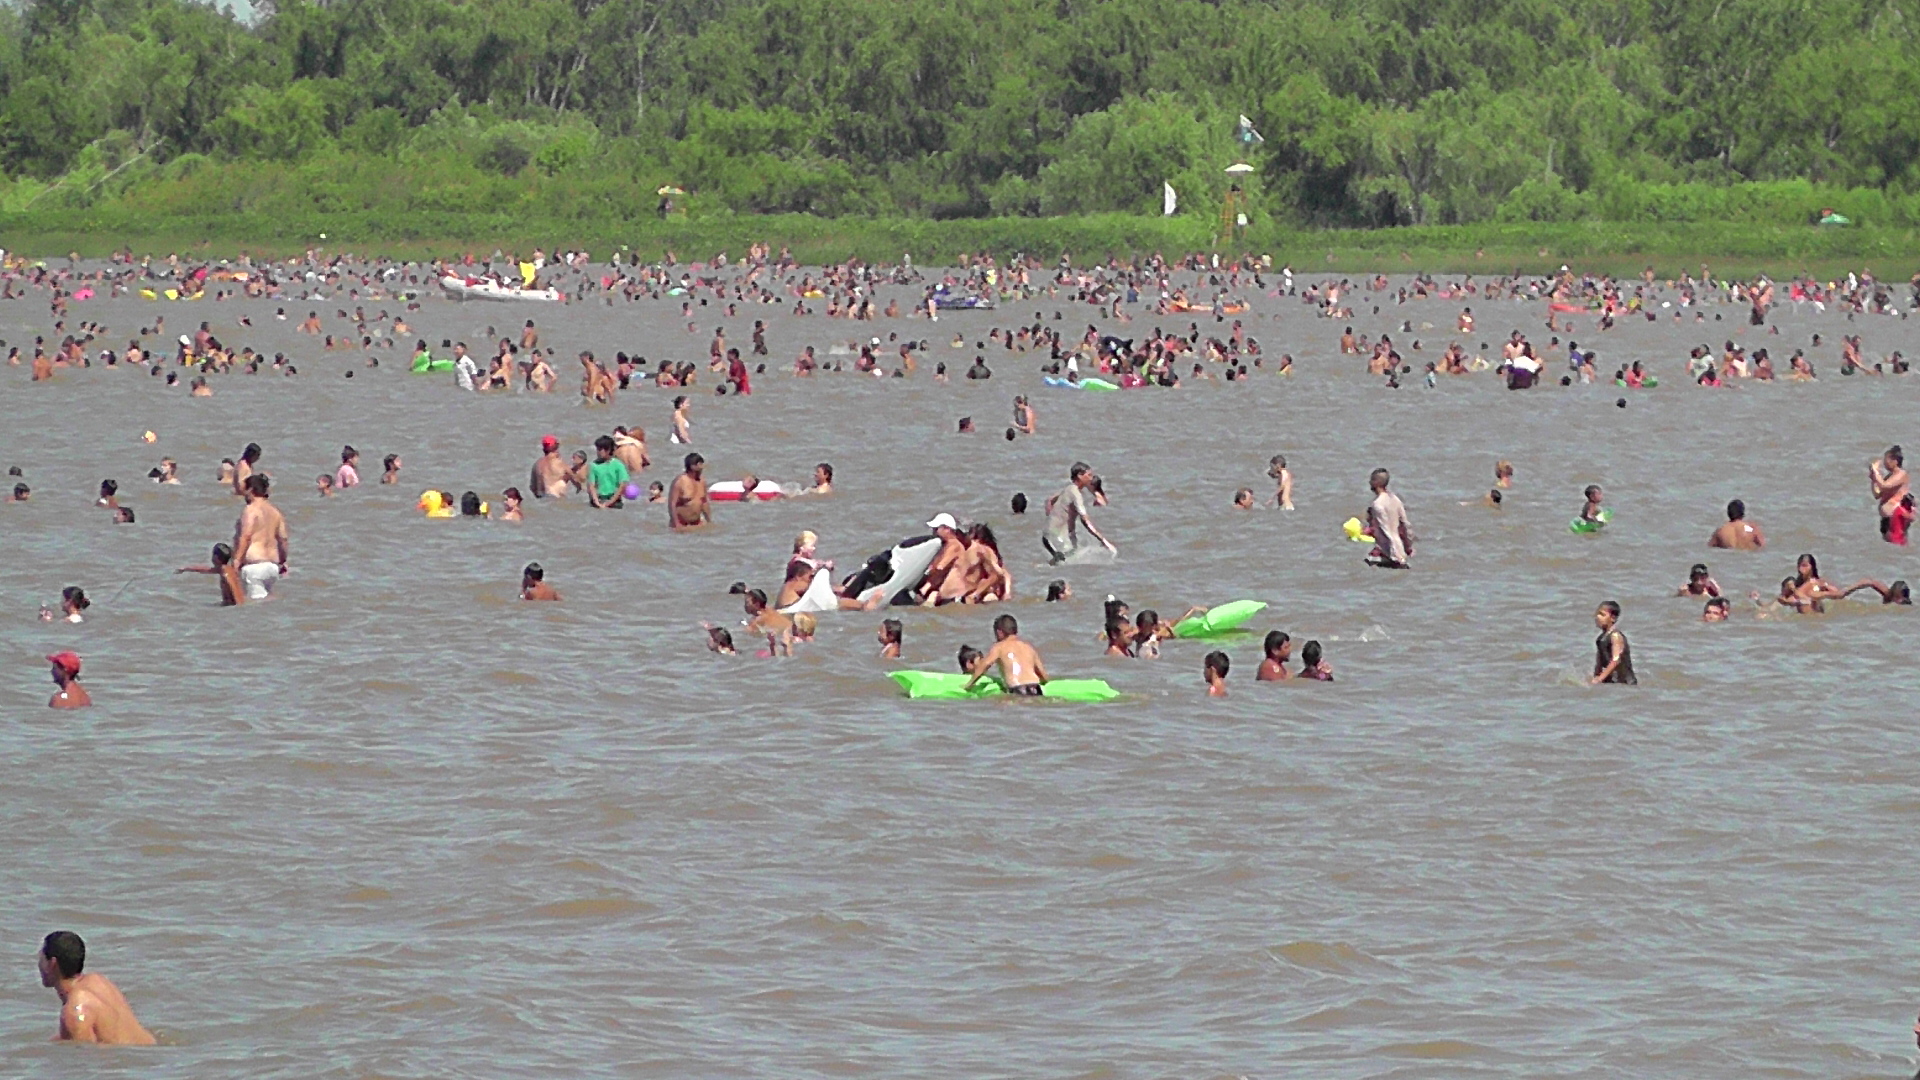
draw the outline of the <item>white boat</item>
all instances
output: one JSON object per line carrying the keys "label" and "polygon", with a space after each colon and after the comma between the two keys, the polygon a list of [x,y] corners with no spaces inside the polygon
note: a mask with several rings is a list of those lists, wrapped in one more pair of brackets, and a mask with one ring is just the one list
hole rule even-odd
{"label": "white boat", "polygon": [[440,285],[449,297],[462,300],[471,299],[498,301],[529,301],[558,302],[562,300],[562,294],[556,289],[528,289],[511,287],[489,279],[465,278],[448,275],[440,278]]}

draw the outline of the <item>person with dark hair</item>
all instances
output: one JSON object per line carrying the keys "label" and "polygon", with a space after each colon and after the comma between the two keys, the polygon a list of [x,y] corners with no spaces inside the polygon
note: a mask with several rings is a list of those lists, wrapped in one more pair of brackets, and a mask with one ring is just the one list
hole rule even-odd
{"label": "person with dark hair", "polygon": [[1223,651],[1215,650],[1205,655],[1203,672],[1209,697],[1224,697],[1228,695],[1226,680],[1230,667],[1230,657]]}
{"label": "person with dark hair", "polygon": [[969,645],[962,645],[959,649],[957,655],[957,661],[959,669],[962,674],[970,674],[980,658],[982,654],[976,647]]}
{"label": "person with dark hair", "polygon": [[1285,681],[1294,677],[1286,666],[1290,658],[1291,648],[1290,636],[1283,631],[1275,630],[1267,634],[1263,643],[1264,658],[1256,673],[1256,681]]}
{"label": "person with dark hair", "polygon": [[1000,670],[1000,681],[1008,695],[1041,697],[1043,686],[1048,680],[1043,662],[1033,646],[1019,637],[1017,620],[1013,616],[1003,614],[995,619],[993,626],[995,644],[977,660],[965,688],[969,690],[997,664]]}
{"label": "person with dark hair", "polygon": [[502,509],[498,520],[518,522],[523,520],[522,508],[523,496],[517,487],[507,487],[502,493]]}
{"label": "person with dark hair", "polygon": [[66,586],[62,592],[61,608],[66,622],[77,624],[83,622],[83,613],[89,608],[91,603],[80,586]]}
{"label": "person with dark hair", "polygon": [[476,492],[470,490],[462,494],[460,501],[460,512],[462,516],[482,516],[485,507]]}
{"label": "person with dark hair", "polygon": [[1330,665],[1324,661],[1321,643],[1316,640],[1309,640],[1301,651],[1302,667],[1298,677],[1304,679],[1315,681],[1335,681]]}
{"label": "person with dark hair", "polygon": [[1878,459],[1869,462],[1869,476],[1873,496],[1879,506],[1880,530],[1884,539],[1890,536],[1893,515],[1907,493],[1910,485],[1908,473],[1904,468],[1903,449],[1898,445],[1893,445]]}
{"label": "person with dark hair", "polygon": [[1088,492],[1098,481],[1090,466],[1083,462],[1075,462],[1069,469],[1069,484],[1049,499],[1046,505],[1047,524],[1042,539],[1042,544],[1053,564],[1063,562],[1078,549],[1078,528],[1083,527],[1110,552],[1117,554],[1117,549],[1095,526],[1088,515]]}
{"label": "person with dark hair", "polygon": [[241,485],[246,504],[237,522],[233,549],[241,564],[239,573],[247,600],[268,600],[279,576],[286,573],[289,553],[289,533],[284,517],[269,501],[269,478],[264,474],[253,474]]}
{"label": "person with dark hair", "polygon": [[711,524],[712,518],[706,485],[702,477],[705,461],[699,453],[688,453],[683,462],[683,474],[673,480],[668,499],[670,528],[677,531]]}
{"label": "person with dark hair", "polygon": [[117,501],[117,481],[112,479],[105,479],[100,483],[99,494],[96,505],[111,509],[117,509],[119,505]]}
{"label": "person with dark hair", "polygon": [[1746,507],[1743,500],[1733,499],[1727,505],[1726,512],[1728,521],[1714,530],[1708,542],[1708,547],[1735,550],[1758,550],[1764,547],[1765,539],[1759,527],[1746,520]]}
{"label": "person with dark hair", "polygon": [[333,478],[333,486],[338,490],[344,490],[360,484],[357,466],[360,455],[354,447],[348,445],[343,447],[340,458],[341,463]]}
{"label": "person with dark hair", "polygon": [[1367,511],[1368,533],[1374,537],[1376,543],[1366,561],[1380,568],[1407,569],[1414,549],[1414,540],[1405,506],[1397,495],[1389,491],[1390,475],[1387,469],[1379,468],[1370,473],[1369,484],[1374,497]]}
{"label": "person with dark hair", "polygon": [[619,509],[623,504],[623,490],[631,478],[626,465],[614,457],[615,441],[611,436],[603,435],[594,441],[596,460],[587,469],[587,489],[590,505],[600,508]]}
{"label": "person with dark hair", "polygon": [[830,463],[822,462],[815,466],[813,477],[814,482],[812,486],[806,489],[806,493],[821,495],[833,494],[833,487],[834,469]]}
{"label": "person with dark hair", "polygon": [[558,601],[562,598],[553,587],[544,581],[544,569],[538,562],[527,564],[523,571],[520,599],[527,601]]}
{"label": "person with dark hair", "polygon": [[55,990],[62,1003],[58,1033],[58,1040],[117,1045],[154,1045],[156,1040],[136,1019],[132,1009],[117,987],[103,975],[85,972],[86,948],[82,938],[69,931],[54,931],[45,937],[37,960],[42,986]]}
{"label": "person with dark hair", "polygon": [[1011,512],[1016,515],[1025,515],[1028,505],[1028,499],[1024,493],[1017,492],[1012,497],[1010,503]]}
{"label": "person with dark hair", "polygon": [[397,484],[399,472],[402,464],[400,456],[396,454],[387,454],[383,460],[383,473],[379,483],[386,485]]}
{"label": "person with dark hair", "polygon": [[1632,663],[1630,646],[1623,632],[1617,628],[1622,608],[1617,602],[1611,600],[1600,603],[1593,618],[1600,632],[1596,640],[1596,659],[1590,684],[1595,685],[1606,683],[1624,685],[1638,685]]}
{"label": "person with dark hair", "polygon": [[235,495],[245,496],[244,483],[253,474],[263,451],[258,443],[249,443],[243,451],[235,467],[232,479]]}
{"label": "person with dark hair", "polygon": [[900,659],[903,642],[903,625],[900,619],[893,618],[883,619],[877,634],[877,639],[881,646],[879,656],[884,659]]}
{"label": "person with dark hair", "polygon": [[237,568],[233,564],[233,548],[225,543],[218,543],[212,548],[210,565],[204,566],[188,566],[177,569],[175,573],[195,573],[216,575],[220,578],[222,599],[221,606],[237,606],[245,600],[245,594]]}
{"label": "person with dark hair", "polygon": [[1046,602],[1059,602],[1071,599],[1072,594],[1070,583],[1064,579],[1057,579],[1049,583],[1046,595]]}
{"label": "person with dark hair", "polygon": [[1890,584],[1884,586],[1875,581],[1864,580],[1846,589],[1842,595],[1850,595],[1854,592],[1871,589],[1881,597],[1883,605],[1912,605],[1910,588],[1906,580],[1896,579]]}

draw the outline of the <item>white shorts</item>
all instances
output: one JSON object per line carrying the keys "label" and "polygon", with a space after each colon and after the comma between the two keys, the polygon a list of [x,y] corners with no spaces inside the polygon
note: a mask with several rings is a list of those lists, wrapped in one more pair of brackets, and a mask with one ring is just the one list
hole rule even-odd
{"label": "white shorts", "polygon": [[279,576],[279,567],[272,563],[254,563],[241,566],[239,575],[248,600],[261,600],[268,599]]}

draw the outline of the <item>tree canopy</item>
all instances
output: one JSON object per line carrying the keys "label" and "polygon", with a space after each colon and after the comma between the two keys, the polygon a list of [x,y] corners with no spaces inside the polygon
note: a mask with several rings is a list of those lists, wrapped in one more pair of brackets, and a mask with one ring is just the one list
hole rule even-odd
{"label": "tree canopy", "polygon": [[[403,168],[420,206],[500,197],[536,181],[552,199],[617,183],[649,211],[655,185],[682,184],[705,210],[945,218],[1158,211],[1163,180],[1198,212],[1217,207],[1233,160],[1250,162],[1253,206],[1273,219],[1306,225],[1372,226],[1574,220],[1781,220],[1825,200],[1874,223],[1920,221],[1920,49],[1914,36],[1920,0],[1874,0],[1853,9],[1798,0],[1633,0],[1577,6],[1539,0],[471,0],[282,0],[246,21],[187,0],[33,0],[0,11],[0,169],[40,197],[82,203],[148,180],[203,176],[208,198],[246,198],[247,177],[309,186],[322,207]],[[1234,123],[1246,114],[1265,142],[1240,145]]]}

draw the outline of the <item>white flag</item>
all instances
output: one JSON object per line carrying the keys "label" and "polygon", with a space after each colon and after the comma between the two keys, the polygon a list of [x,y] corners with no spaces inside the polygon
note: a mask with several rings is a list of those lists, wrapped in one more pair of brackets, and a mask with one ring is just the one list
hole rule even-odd
{"label": "white flag", "polygon": [[1170,184],[1163,182],[1163,216],[1171,216],[1177,211],[1177,194]]}

